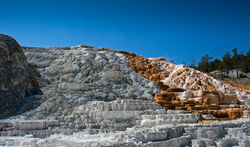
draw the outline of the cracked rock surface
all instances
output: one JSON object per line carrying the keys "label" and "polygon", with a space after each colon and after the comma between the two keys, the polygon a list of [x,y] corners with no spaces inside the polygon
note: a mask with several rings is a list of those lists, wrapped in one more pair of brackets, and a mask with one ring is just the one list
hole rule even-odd
{"label": "cracked rock surface", "polygon": [[[35,78],[30,72],[30,70],[23,51],[19,44],[12,38],[11,37],[6,35],[0,34],[0,118],[5,117],[10,114],[14,113],[22,107],[25,103],[26,98],[31,95],[37,93],[39,89],[37,80]],[[29,109],[28,106],[24,109]]]}
{"label": "cracked rock surface", "polygon": [[87,48],[84,46],[76,46],[78,47],[64,48],[24,48],[25,54],[30,64],[35,65],[41,74],[40,82],[41,84],[41,89],[44,95],[43,102],[38,108],[23,115],[22,116],[27,119],[34,118],[39,118],[39,119],[51,117],[58,117],[71,115],[78,106],[85,106],[94,101],[110,102],[119,99],[123,100],[124,99],[151,100],[154,94],[159,91],[158,85],[155,83],[150,81],[134,72],[128,65],[129,61],[122,55],[103,48]]}

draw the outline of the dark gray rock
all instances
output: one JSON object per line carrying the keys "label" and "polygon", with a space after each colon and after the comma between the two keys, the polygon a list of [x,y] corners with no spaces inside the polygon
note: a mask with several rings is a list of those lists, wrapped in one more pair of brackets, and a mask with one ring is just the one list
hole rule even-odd
{"label": "dark gray rock", "polygon": [[26,58],[22,49],[15,39],[3,34],[0,34],[0,118],[15,112],[16,111],[24,104],[25,98],[33,94],[37,93],[39,88],[37,80],[36,80],[32,74],[30,74],[30,70],[27,63]]}

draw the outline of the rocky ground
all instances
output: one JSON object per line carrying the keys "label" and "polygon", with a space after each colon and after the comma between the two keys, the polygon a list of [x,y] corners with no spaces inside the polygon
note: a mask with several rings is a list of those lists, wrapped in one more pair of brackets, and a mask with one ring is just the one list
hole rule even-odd
{"label": "rocky ground", "polygon": [[19,146],[86,146],[115,146],[119,147],[124,146],[128,147],[139,146],[151,147],[172,146],[176,147],[185,146],[194,146],[198,147],[215,146],[224,147],[235,146],[248,147],[250,142],[250,128],[249,130],[250,119],[237,119],[239,120],[221,122],[206,124],[170,124],[158,125],[151,127],[141,127],[137,126],[129,128],[124,131],[119,131],[108,133],[104,133],[92,134],[81,132],[75,133],[71,135],[61,135],[59,134],[50,136],[45,138],[41,138],[35,137],[31,135],[21,136],[4,137],[0,137],[0,145]]}
{"label": "rocky ground", "polygon": [[[23,61],[25,65],[24,71],[28,73],[30,78],[39,83],[41,93],[23,94],[21,106],[5,113],[0,121],[0,145],[15,146],[248,146],[250,142],[249,113],[249,102],[250,98],[249,91],[234,87],[219,81],[205,74],[181,65],[176,65],[165,62],[163,58],[146,59],[135,54],[82,45],[72,47],[57,47],[43,48],[23,47],[24,54]],[[17,62],[8,63],[6,67],[11,67],[10,71],[16,71]],[[1,104],[4,105],[3,99],[7,96],[0,95]],[[12,51],[13,47],[4,47],[8,51]],[[13,99],[12,103],[19,103],[19,97],[17,102]],[[17,85],[8,81],[8,85]],[[1,65],[5,65],[5,61],[1,61]],[[0,93],[7,91],[2,88]],[[235,121],[231,119],[241,118]],[[217,122],[222,120],[231,120],[227,121]],[[8,89],[8,92],[15,92]],[[214,123],[202,124],[206,122]]]}
{"label": "rocky ground", "polygon": [[250,73],[246,73],[241,71],[242,70],[236,69],[232,69],[231,71],[230,69],[228,74],[224,72],[222,73],[219,71],[218,70],[210,72],[214,77],[218,79],[222,79],[221,77],[223,74],[223,79],[229,81],[240,84],[250,85]]}

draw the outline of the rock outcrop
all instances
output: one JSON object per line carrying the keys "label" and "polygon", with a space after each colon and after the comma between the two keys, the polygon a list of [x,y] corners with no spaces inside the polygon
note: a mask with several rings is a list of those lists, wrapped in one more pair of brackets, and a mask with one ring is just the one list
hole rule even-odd
{"label": "rock outcrop", "polygon": [[147,59],[135,54],[122,51],[116,51],[126,56],[130,61],[130,67],[139,74],[142,75],[148,79],[157,82],[161,88],[161,92],[155,95],[154,101],[162,105],[166,110],[170,109],[177,110],[187,110],[193,113],[197,113],[207,115],[211,115],[215,116],[214,119],[218,119],[222,120],[229,119],[233,119],[241,117],[249,117],[247,113],[242,112],[249,112],[250,108],[249,106],[250,98],[249,90],[244,90],[237,87],[232,87],[232,86],[215,79],[212,77],[206,74],[183,65],[177,65],[170,63],[164,61],[164,58],[151,58]]}
{"label": "rock outcrop", "polygon": [[[243,117],[249,117],[249,91],[236,88],[215,79],[206,74],[184,66],[165,62],[163,58],[153,58],[147,59],[132,53],[111,50],[106,48],[99,48],[83,45],[72,47],[57,47],[43,48],[23,47],[28,63],[21,69],[29,69],[27,75],[33,85],[40,85],[43,95],[32,96],[29,100],[31,104],[36,104],[36,107],[30,110],[0,121],[0,146],[114,146],[171,146],[175,147],[186,146],[248,146],[250,141],[249,118],[236,118]],[[28,89],[27,95],[33,94]],[[238,119],[229,121],[221,120]]]}
{"label": "rock outcrop", "polygon": [[141,114],[157,114],[159,108],[159,112],[166,111],[158,104],[151,101],[153,97],[160,89],[157,83],[150,81],[132,70],[129,66],[129,60],[121,54],[108,49],[100,48],[88,47],[80,45],[75,47],[55,48],[31,48],[25,47],[24,50],[29,63],[34,66],[40,73],[42,77],[38,77],[43,93],[41,105],[35,109],[11,118],[12,119],[22,119],[26,120],[35,119],[50,119],[57,120],[64,125],[60,126],[66,129],[61,129],[63,133],[69,134],[80,130],[90,132],[106,132],[124,130],[137,124],[141,119]]}
{"label": "rock outcrop", "polygon": [[[12,38],[8,36],[1,34],[0,35],[0,118],[11,114],[23,107],[26,98],[31,95],[36,94],[39,92],[39,88],[38,83],[34,76],[30,74],[30,70],[23,51],[19,44]],[[24,109],[28,109],[30,108],[26,108]]]}

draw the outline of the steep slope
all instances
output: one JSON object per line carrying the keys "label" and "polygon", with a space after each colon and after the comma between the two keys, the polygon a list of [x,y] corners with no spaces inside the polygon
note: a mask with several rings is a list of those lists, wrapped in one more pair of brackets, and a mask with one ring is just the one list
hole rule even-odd
{"label": "steep slope", "polygon": [[[75,106],[85,104],[90,101],[103,101],[107,102],[119,99],[133,99],[150,100],[159,90],[156,83],[149,81],[141,76],[138,75],[129,68],[128,64],[128,60],[121,55],[113,52],[107,49],[99,48],[87,48],[84,46],[76,46],[78,47],[66,48],[46,48],[42,49],[30,48],[26,48],[25,51],[27,58],[31,64],[35,64],[41,72],[42,78],[46,79],[49,84],[41,88],[44,92],[45,97],[50,98],[52,97],[71,100],[66,102]],[[66,104],[63,101],[54,103],[59,104],[61,108],[68,108]],[[56,109],[53,104],[52,103],[53,109]]]}
{"label": "steep slope", "polygon": [[[121,51],[116,51],[121,53],[127,57],[130,61],[130,67],[138,73],[142,75],[152,81],[158,82],[161,87],[161,92],[155,95],[154,101],[160,104],[167,109],[183,110],[187,110],[194,113],[206,114],[213,115],[219,119],[225,119],[229,118],[232,119],[244,116],[245,117],[249,117],[249,111],[250,97],[250,91],[241,89],[227,84],[215,79],[212,77],[206,74],[183,65],[176,65],[171,63],[165,62],[165,58],[151,58],[147,59],[135,54]],[[204,115],[204,119],[216,119],[213,117],[207,117],[207,115]]]}
{"label": "steep slope", "polygon": [[143,114],[161,114],[166,111],[158,104],[151,101],[153,97],[160,89],[157,83],[150,81],[134,72],[129,66],[129,61],[122,54],[114,52],[108,49],[91,47],[82,45],[74,47],[36,48],[24,48],[25,53],[30,64],[34,66],[40,73],[42,77],[37,77],[44,95],[41,98],[42,102],[40,106],[30,111],[11,118],[12,119],[23,119],[27,120],[34,119],[50,119],[59,121],[62,129],[59,131],[66,133],[71,133],[76,131],[83,130],[90,132],[106,132],[125,129],[134,126],[139,123]]}
{"label": "steep slope", "polygon": [[[38,93],[39,89],[38,83],[37,81],[30,72],[26,58],[22,49],[16,41],[12,38],[6,35],[0,34],[0,118],[13,113],[20,109],[25,103],[25,99],[26,100],[28,96]],[[29,109],[28,106],[24,109]]]}

